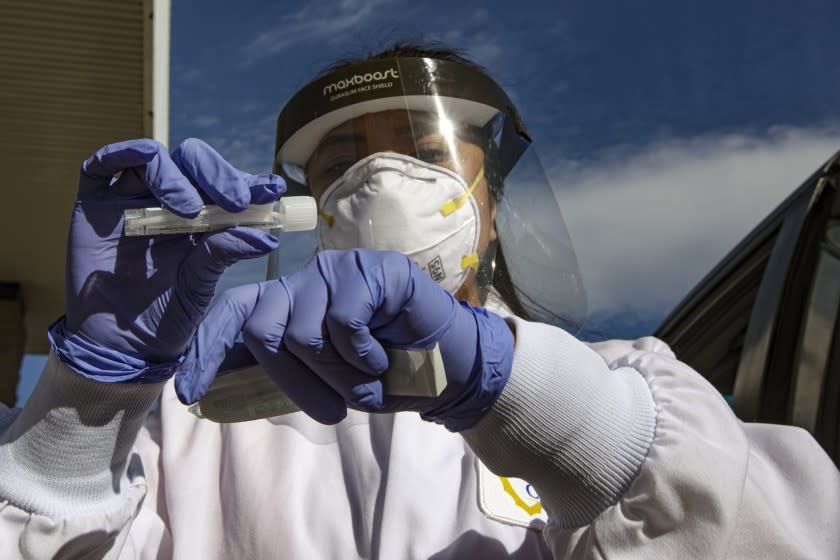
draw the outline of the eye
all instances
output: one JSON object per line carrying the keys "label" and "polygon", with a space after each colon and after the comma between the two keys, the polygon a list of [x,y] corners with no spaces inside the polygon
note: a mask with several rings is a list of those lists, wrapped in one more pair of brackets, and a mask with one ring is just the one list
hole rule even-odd
{"label": "eye", "polygon": [[336,176],[344,174],[352,165],[352,163],[348,160],[333,164],[327,168],[327,172],[331,174]]}
{"label": "eye", "polygon": [[353,158],[346,157],[342,158],[337,158],[325,163],[316,173],[323,180],[327,180],[331,182],[343,175],[354,163]]}
{"label": "eye", "polygon": [[452,159],[449,149],[443,146],[418,146],[417,158],[428,163],[438,164],[450,162]]}

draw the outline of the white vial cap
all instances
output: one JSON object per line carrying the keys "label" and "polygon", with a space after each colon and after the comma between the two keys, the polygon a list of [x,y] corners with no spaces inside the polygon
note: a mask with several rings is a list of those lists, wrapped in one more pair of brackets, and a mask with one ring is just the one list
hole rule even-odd
{"label": "white vial cap", "polygon": [[281,197],[280,202],[285,217],[283,225],[283,230],[287,232],[305,231],[312,230],[316,227],[318,215],[317,212],[317,206],[314,198],[310,196],[289,196],[287,197]]}

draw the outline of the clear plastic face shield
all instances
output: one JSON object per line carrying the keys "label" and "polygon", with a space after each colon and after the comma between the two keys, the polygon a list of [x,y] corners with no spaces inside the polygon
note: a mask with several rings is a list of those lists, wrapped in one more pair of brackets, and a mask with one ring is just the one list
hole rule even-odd
{"label": "clear plastic face shield", "polygon": [[574,250],[555,197],[523,124],[506,94],[483,73],[458,63],[416,58],[402,58],[367,62],[343,68],[310,83],[289,102],[278,119],[275,171],[287,178],[290,194],[311,194],[319,203],[319,220],[315,233],[282,243],[269,262],[269,276],[277,277],[300,268],[317,250],[363,248],[392,250],[404,253],[457,298],[484,306],[488,297],[499,296],[512,311],[527,318],[561,326],[573,333],[579,332],[586,314],[586,299]]}

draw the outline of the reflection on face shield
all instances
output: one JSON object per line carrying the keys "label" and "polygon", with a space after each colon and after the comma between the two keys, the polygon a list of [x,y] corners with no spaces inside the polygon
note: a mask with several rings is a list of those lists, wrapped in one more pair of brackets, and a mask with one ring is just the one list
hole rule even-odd
{"label": "reflection on face shield", "polygon": [[478,204],[472,194],[484,176],[482,168],[469,187],[460,175],[445,168],[397,153],[375,153],[356,163],[322,193],[320,200],[320,221],[318,229],[319,249],[372,248],[397,251],[410,257],[446,290],[453,294],[462,286],[470,271],[478,268],[481,221]]}
{"label": "reflection on face shield", "polygon": [[313,195],[318,199],[327,186],[339,179],[351,166],[372,154],[382,152],[392,152],[414,157],[419,160],[451,170],[468,180],[474,177],[483,163],[484,154],[480,128],[454,122],[446,116],[417,111],[391,110],[362,115],[349,120],[331,130],[322,138],[307,164],[307,183]]}

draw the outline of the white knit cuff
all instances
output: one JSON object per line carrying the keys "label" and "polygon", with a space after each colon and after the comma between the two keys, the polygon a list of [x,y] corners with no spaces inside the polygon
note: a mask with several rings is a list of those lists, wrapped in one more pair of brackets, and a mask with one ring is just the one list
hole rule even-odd
{"label": "white knit cuff", "polygon": [[516,347],[511,377],[493,409],[473,429],[463,432],[464,437],[483,462],[498,475],[518,477],[529,481],[539,493],[543,505],[556,524],[570,528],[588,524],[599,514],[622,497],[639,471],[653,439],[656,417],[654,402],[646,380],[634,369],[622,368],[611,371],[595,352],[560,328],[511,318],[516,331]]}
{"label": "white knit cuff", "polygon": [[36,388],[15,420],[0,436],[0,497],[29,512],[52,515],[91,509],[119,494],[128,465],[128,455],[150,407],[162,390],[164,383],[146,384],[103,383],[87,379],[73,372],[51,354]]}

